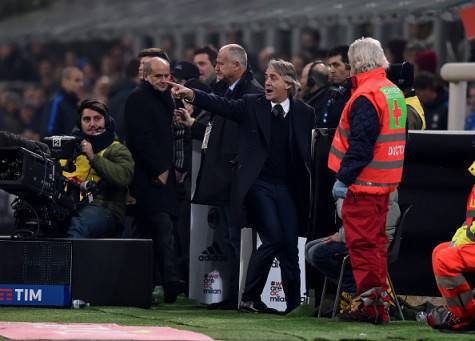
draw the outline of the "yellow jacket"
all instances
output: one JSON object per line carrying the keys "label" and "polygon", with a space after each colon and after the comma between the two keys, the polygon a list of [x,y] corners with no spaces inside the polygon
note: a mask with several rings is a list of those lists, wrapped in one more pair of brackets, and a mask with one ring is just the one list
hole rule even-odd
{"label": "yellow jacket", "polygon": [[460,227],[456,232],[452,238],[451,246],[456,246],[470,244],[475,244],[475,240],[471,240],[471,235],[475,235],[475,221],[471,224],[469,232],[468,230],[467,232],[467,225],[465,224]]}

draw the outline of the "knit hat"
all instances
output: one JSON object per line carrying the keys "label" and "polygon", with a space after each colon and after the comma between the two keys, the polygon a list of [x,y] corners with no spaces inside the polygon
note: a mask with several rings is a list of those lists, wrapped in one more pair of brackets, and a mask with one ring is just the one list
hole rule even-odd
{"label": "knit hat", "polygon": [[181,61],[176,64],[173,70],[172,74],[176,79],[183,80],[187,80],[199,78],[200,75],[198,67],[194,64],[186,61]]}

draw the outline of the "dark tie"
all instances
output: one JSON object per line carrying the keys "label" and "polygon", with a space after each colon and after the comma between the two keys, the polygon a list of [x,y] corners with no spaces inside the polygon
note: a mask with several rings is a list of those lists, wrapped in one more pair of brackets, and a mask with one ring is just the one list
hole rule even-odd
{"label": "dark tie", "polygon": [[279,104],[277,104],[273,107],[272,112],[275,117],[283,119],[284,117],[284,111],[281,105]]}
{"label": "dark tie", "polygon": [[230,98],[232,96],[233,90],[232,91],[229,87],[224,94],[225,99],[226,98]]}

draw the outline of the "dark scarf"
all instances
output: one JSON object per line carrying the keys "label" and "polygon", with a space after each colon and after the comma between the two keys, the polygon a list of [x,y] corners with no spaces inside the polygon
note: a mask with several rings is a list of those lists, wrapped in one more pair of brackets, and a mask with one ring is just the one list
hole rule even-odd
{"label": "dark scarf", "polygon": [[94,153],[96,154],[107,147],[112,144],[115,139],[115,133],[108,129],[105,132],[99,135],[87,135],[85,134],[81,131],[77,131],[75,135],[76,136],[82,139],[84,139],[91,143]]}

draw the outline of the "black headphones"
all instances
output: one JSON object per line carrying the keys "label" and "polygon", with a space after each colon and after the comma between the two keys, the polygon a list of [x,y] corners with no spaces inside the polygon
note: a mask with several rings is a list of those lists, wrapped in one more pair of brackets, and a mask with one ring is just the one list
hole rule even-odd
{"label": "black headphones", "polygon": [[310,66],[308,73],[307,80],[307,86],[309,89],[316,85],[317,80],[315,78],[313,75],[313,71],[314,67],[318,64],[327,64],[322,60],[315,60]]}
{"label": "black headphones", "polygon": [[403,91],[409,89],[413,88],[414,78],[414,66],[410,63],[405,61],[402,63],[394,64],[390,64],[386,71],[387,75],[387,78],[397,86]]}
{"label": "black headphones", "polygon": [[106,104],[98,100],[94,99],[84,99],[80,104],[78,108],[79,118],[78,122],[77,124],[79,128],[81,127],[81,123],[80,121],[83,110],[87,108],[95,111],[103,115],[105,120],[105,128],[108,129],[114,128],[114,121],[110,114]]}

